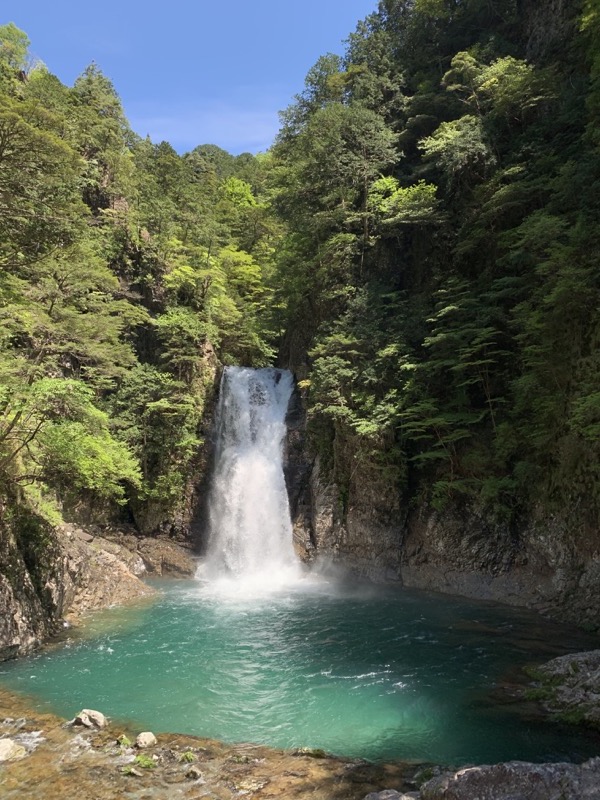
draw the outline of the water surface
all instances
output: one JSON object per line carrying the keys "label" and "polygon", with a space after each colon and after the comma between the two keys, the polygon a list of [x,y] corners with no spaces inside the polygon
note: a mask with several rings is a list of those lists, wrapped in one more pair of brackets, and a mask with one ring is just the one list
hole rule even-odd
{"label": "water surface", "polygon": [[202,735],[230,742],[250,741],[281,747],[319,747],[333,753],[370,759],[415,759],[453,764],[490,762],[514,758],[536,760],[582,759],[598,753],[598,741],[589,734],[531,719],[492,699],[494,688],[519,664],[538,663],[564,652],[598,645],[596,641],[525,612],[420,592],[359,585],[342,587],[309,577],[284,591],[225,593],[201,581],[160,582],[163,593],[154,605],[97,614],[83,636],[37,656],[0,666],[0,680],[7,688],[33,695],[42,707],[71,718],[81,707],[94,707],[114,718],[133,722],[138,728]]}

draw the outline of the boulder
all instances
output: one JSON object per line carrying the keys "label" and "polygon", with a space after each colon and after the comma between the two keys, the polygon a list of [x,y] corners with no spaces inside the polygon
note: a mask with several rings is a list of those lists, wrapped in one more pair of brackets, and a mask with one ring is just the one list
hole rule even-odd
{"label": "boulder", "polygon": [[91,709],[82,709],[76,716],[74,719],[74,725],[81,725],[88,728],[94,728],[101,729],[107,726],[107,719],[101,712]]}
{"label": "boulder", "polygon": [[135,744],[140,749],[152,747],[157,744],[157,740],[155,736],[152,732],[142,732],[137,736]]}
{"label": "boulder", "polygon": [[183,548],[172,542],[162,539],[144,538],[138,541],[138,551],[149,574],[164,575],[179,577],[194,577],[197,567],[196,561]]}
{"label": "boulder", "polygon": [[421,800],[567,800],[600,800],[600,758],[595,758],[581,765],[562,763],[537,764],[515,761],[498,764],[464,768],[454,773],[446,773],[427,782],[421,789]]}
{"label": "boulder", "polygon": [[9,738],[0,739],[0,762],[12,761],[20,759],[26,756],[27,752],[25,748]]}
{"label": "boulder", "polygon": [[542,703],[548,711],[561,714],[572,721],[584,722],[600,728],[600,650],[571,654],[556,658],[536,669],[542,686],[547,690],[547,696]]}

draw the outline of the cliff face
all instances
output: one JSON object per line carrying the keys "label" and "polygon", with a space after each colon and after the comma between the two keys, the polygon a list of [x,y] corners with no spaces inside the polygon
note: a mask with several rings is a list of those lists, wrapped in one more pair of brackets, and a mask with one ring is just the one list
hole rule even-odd
{"label": "cliff face", "polygon": [[2,568],[0,578],[0,661],[29,651],[56,629],[63,604],[60,588],[63,584],[64,567],[58,554],[57,543],[52,535],[51,530],[36,519],[22,513],[10,515],[5,504],[0,509],[0,562]]}
{"label": "cliff face", "polygon": [[402,543],[401,576],[405,585],[493,600],[532,608],[566,622],[600,628],[600,561],[600,533],[584,522],[575,510],[552,516],[533,508],[529,516],[511,529],[504,524],[491,522],[478,509],[452,507],[441,513],[423,507],[409,518]]}
{"label": "cliff face", "polygon": [[551,515],[539,509],[531,509],[529,515],[512,525],[494,520],[488,513],[470,504],[452,503],[441,512],[415,499],[410,503],[403,499],[393,474],[386,474],[373,462],[353,450],[351,444],[336,445],[336,471],[346,476],[343,488],[332,480],[318,457],[308,456],[306,440],[296,426],[289,434],[295,467],[289,471],[289,487],[296,545],[307,560],[327,556],[355,572],[376,581],[397,581],[406,586],[529,607],[565,622],[600,628],[600,532],[578,509],[566,509],[559,515]]}
{"label": "cliff face", "polygon": [[527,41],[526,53],[529,59],[536,59],[543,58],[555,48],[559,48],[572,37],[576,26],[576,18],[573,13],[573,8],[580,4],[571,0],[547,0],[541,4],[538,0],[521,0],[521,7],[520,12]]}
{"label": "cliff face", "polygon": [[31,512],[3,504],[0,511],[0,661],[29,653],[60,629],[65,617],[146,596],[154,592],[136,577],[145,570],[143,560],[118,545],[88,534],[73,526],[53,527]]}

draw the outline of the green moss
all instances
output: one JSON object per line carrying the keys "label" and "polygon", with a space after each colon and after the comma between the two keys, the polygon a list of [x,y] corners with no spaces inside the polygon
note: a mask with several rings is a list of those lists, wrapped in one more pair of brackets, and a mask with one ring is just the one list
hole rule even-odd
{"label": "green moss", "polygon": [[585,718],[586,709],[580,708],[571,708],[560,712],[554,715],[555,721],[571,725],[592,724]]}
{"label": "green moss", "polygon": [[532,701],[541,702],[554,700],[556,697],[556,692],[553,688],[547,687],[532,687],[534,688],[527,689],[524,694],[525,699]]}
{"label": "green moss", "polygon": [[549,675],[538,667],[534,666],[525,666],[523,669],[524,674],[534,681],[538,682],[547,687],[557,686],[561,684],[563,680],[561,676],[553,675]]}

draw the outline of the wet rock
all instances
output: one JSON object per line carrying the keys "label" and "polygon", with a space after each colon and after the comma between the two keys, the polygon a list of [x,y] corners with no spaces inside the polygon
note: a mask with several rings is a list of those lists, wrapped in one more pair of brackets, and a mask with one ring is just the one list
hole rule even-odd
{"label": "wet rock", "polygon": [[413,792],[407,793],[401,793],[395,790],[390,789],[377,792],[369,793],[363,800],[413,800],[413,798],[418,798],[418,793]]}
{"label": "wet rock", "polygon": [[136,768],[132,766],[128,766],[123,772],[123,774],[130,776],[137,777],[143,777],[144,773]]}
{"label": "wet rock", "polygon": [[167,575],[179,577],[191,577],[195,574],[197,566],[195,561],[183,548],[172,542],[161,539],[145,538],[138,541],[138,552],[143,560],[148,572],[157,575]]}
{"label": "wet rock", "polygon": [[573,722],[583,722],[600,727],[600,650],[567,655],[556,658],[536,669],[542,689],[540,698],[544,707],[551,712],[560,714],[565,720]]}
{"label": "wet rock", "polygon": [[107,719],[101,712],[91,709],[83,709],[78,713],[74,719],[74,724],[83,726],[87,728],[94,728],[101,729],[107,726]]}
{"label": "wet rock", "polygon": [[595,758],[581,765],[564,763],[536,764],[515,761],[490,766],[486,765],[466,768],[434,778],[422,787],[420,797],[424,800],[486,800],[568,800],[600,800],[600,758]]}
{"label": "wet rock", "polygon": [[302,747],[294,750],[294,755],[302,756],[306,756],[312,758],[319,759],[323,759],[329,757],[325,750],[318,748]]}
{"label": "wet rock", "polygon": [[135,743],[137,748],[142,749],[152,747],[157,744],[157,740],[155,736],[152,732],[142,732],[136,737],[136,741]]}
{"label": "wet rock", "polygon": [[23,758],[28,754],[25,748],[9,738],[5,738],[0,740],[0,762],[13,761]]}
{"label": "wet rock", "polygon": [[193,780],[198,780],[202,778],[202,773],[200,769],[196,766],[191,766],[186,772],[186,777]]}

